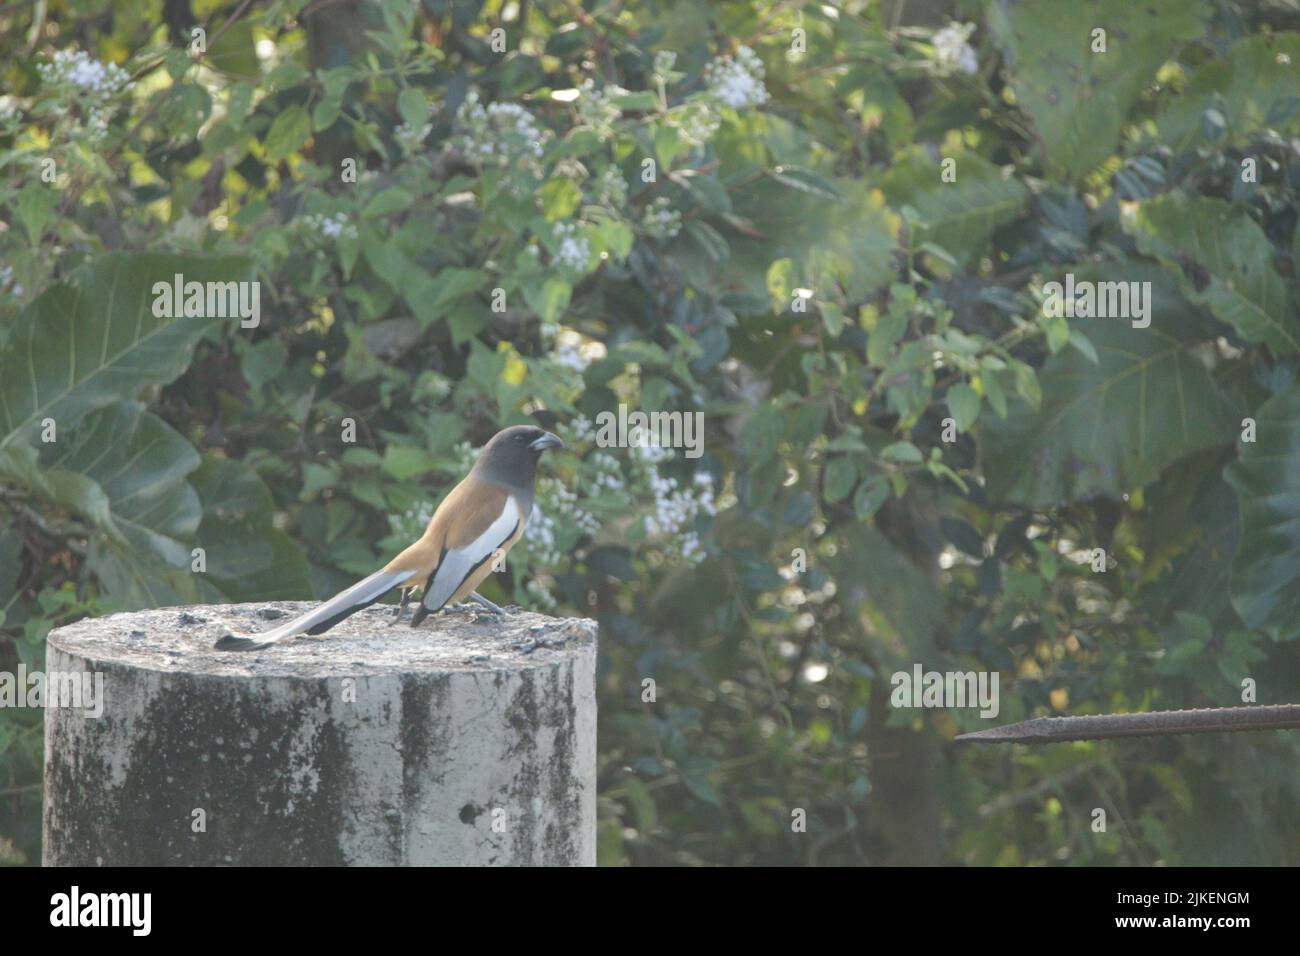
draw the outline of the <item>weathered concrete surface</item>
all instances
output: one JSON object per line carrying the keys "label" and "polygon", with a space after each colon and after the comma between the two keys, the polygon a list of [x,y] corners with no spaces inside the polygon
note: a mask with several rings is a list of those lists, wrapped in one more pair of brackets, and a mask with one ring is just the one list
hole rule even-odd
{"label": "weathered concrete surface", "polygon": [[93,671],[104,674],[104,714],[95,720],[80,709],[46,707],[44,861],[46,865],[587,865],[595,864],[596,624],[513,610],[500,620],[461,608],[430,618],[419,628],[387,627],[392,607],[372,606],[318,637],[301,638],[253,653],[213,651],[223,621],[239,632],[258,631],[312,606],[305,602],[160,609],[85,620],[50,633],[46,672]]}

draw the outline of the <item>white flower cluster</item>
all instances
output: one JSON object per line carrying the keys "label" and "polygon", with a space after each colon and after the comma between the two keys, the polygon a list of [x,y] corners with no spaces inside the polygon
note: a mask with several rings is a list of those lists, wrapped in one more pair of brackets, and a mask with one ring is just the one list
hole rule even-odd
{"label": "white flower cluster", "polygon": [[765,71],[762,62],[754,51],[746,46],[741,46],[733,57],[717,58],[705,67],[705,78],[711,96],[726,106],[737,109],[760,105],[768,100],[769,96],[764,84]]}
{"label": "white flower cluster", "polygon": [[535,499],[529,519],[525,526],[524,538],[530,553],[538,558],[544,563],[548,563],[552,560],[558,561],[560,557],[555,545],[556,524]]}
{"label": "white flower cluster", "polygon": [[683,137],[694,146],[699,146],[709,141],[717,131],[721,123],[721,117],[708,99],[697,99],[683,104],[671,111],[670,118]]}
{"label": "white flower cluster", "polygon": [[49,62],[38,64],[37,70],[44,84],[68,88],[77,94],[77,104],[85,119],[85,128],[93,140],[101,138],[107,133],[109,120],[114,108],[109,101],[131,87],[129,73],[114,64],[101,62],[83,51],[65,49],[57,51]]}
{"label": "white flower cluster", "polygon": [[553,235],[558,241],[558,248],[553,258],[553,262],[560,267],[579,273],[585,272],[590,258],[590,246],[586,239],[576,235],[577,227],[571,223],[559,223],[554,226]]}
{"label": "white flower cluster", "polygon": [[967,41],[975,28],[973,23],[961,24],[953,22],[947,27],[934,34],[932,41],[935,51],[936,61],[942,70],[949,72],[955,69],[971,75],[978,71],[978,61],[974,50]]}
{"label": "white flower cluster", "polygon": [[653,443],[647,443],[631,446],[638,457],[651,465],[655,465],[659,463],[673,458],[674,454],[672,450]]}
{"label": "white flower cluster", "polygon": [[[595,425],[585,415],[577,415],[569,422],[568,430],[577,441],[584,444],[595,437]],[[593,460],[598,456],[611,457],[602,452],[598,452],[592,455]]]}
{"label": "white flower cluster", "polygon": [[466,154],[482,162],[504,167],[510,166],[520,159],[526,161],[534,172],[539,172],[538,163],[543,155],[545,142],[551,137],[550,131],[539,127],[531,114],[521,105],[508,102],[496,102],[484,107],[480,102],[476,91],[471,90],[457,112],[457,119],[466,132],[457,141]]}
{"label": "white flower cluster", "polygon": [[614,134],[613,125],[622,115],[622,109],[612,101],[615,97],[624,95],[627,91],[612,83],[597,91],[593,79],[587,78],[579,87],[580,94],[576,102],[576,106],[580,124],[595,131],[600,140],[607,139]]}
{"label": "white flower cluster", "polygon": [[645,207],[642,217],[641,224],[644,231],[652,238],[663,240],[674,238],[682,229],[682,219],[680,211],[673,208],[668,197],[660,196]]}
{"label": "white flower cluster", "polygon": [[398,143],[404,150],[411,151],[417,148],[428,137],[432,130],[432,123],[424,123],[418,131],[403,121],[394,130],[394,136]]}
{"label": "white flower cluster", "polygon": [[303,222],[306,227],[313,230],[326,238],[337,238],[344,235],[350,238],[356,238],[358,234],[357,226],[350,221],[346,215],[340,212],[330,216],[316,214],[305,216]]}
{"label": "white flower cluster", "polygon": [[584,338],[580,333],[570,329],[560,329],[557,325],[550,354],[553,361],[579,372],[584,371],[592,362],[606,355],[604,347],[601,343]]}
{"label": "white flower cluster", "polygon": [[[588,481],[594,495],[604,491],[622,492],[625,487],[620,464],[615,457],[605,451],[596,451],[589,455],[586,462],[593,472]],[[587,427],[593,435],[595,433],[589,421],[584,418]]]}
{"label": "white flower cluster", "polygon": [[532,513],[525,527],[524,535],[530,555],[537,558],[543,566],[554,566],[561,563],[563,556],[558,552],[556,535],[557,527],[555,520],[546,512],[566,514],[580,531],[594,535],[600,530],[600,522],[592,513],[577,506],[577,495],[556,479],[542,478],[536,483],[537,492]]}
{"label": "white flower cluster", "polygon": [[64,49],[56,52],[50,62],[37,65],[37,70],[43,82],[56,85],[67,84],[77,88],[94,99],[103,102],[125,90],[130,84],[129,74],[114,64],[101,62],[91,57],[84,51]]}
{"label": "white flower cluster", "polygon": [[654,497],[654,512],[645,519],[647,535],[675,537],[680,539],[682,558],[690,560],[698,560],[703,557],[699,536],[693,527],[698,516],[716,514],[712,478],[707,472],[698,472],[694,477],[695,490],[680,487],[676,479],[651,473],[650,482]]}
{"label": "white flower cluster", "polygon": [[567,342],[558,344],[552,354],[553,361],[579,372],[584,371],[590,363],[577,345]]}
{"label": "white flower cluster", "polygon": [[609,165],[596,182],[596,198],[598,202],[614,209],[621,209],[626,206],[628,191],[628,184],[621,172],[615,165]]}

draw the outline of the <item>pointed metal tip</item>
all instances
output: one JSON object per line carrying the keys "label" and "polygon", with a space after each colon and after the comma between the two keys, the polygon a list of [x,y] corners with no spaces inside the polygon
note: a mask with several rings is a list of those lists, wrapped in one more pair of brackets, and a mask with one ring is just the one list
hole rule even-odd
{"label": "pointed metal tip", "polygon": [[1013,724],[1006,727],[997,727],[958,735],[953,739],[960,741],[991,742],[1017,739],[1018,734],[1006,732],[1017,726]]}

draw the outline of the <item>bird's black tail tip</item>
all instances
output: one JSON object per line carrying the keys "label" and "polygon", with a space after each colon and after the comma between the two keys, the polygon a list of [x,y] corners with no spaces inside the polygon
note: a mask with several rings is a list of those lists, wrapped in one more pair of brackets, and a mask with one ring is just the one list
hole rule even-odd
{"label": "bird's black tail tip", "polygon": [[231,633],[226,633],[213,645],[214,649],[225,651],[251,651],[260,649],[270,646],[269,642],[259,642],[255,638],[241,637]]}

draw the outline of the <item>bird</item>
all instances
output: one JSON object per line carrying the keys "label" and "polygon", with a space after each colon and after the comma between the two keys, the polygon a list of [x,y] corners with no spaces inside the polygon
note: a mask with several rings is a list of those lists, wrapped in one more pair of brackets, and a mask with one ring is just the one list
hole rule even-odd
{"label": "bird", "polygon": [[244,636],[228,631],[213,646],[220,651],[256,651],[304,634],[318,635],[400,587],[402,597],[392,622],[399,622],[415,590],[422,590],[420,604],[412,615],[411,626],[416,628],[426,617],[468,597],[494,614],[504,614],[502,609],[475,592],[492,569],[493,557],[505,554],[521,537],[533,508],[536,467],[546,449],[565,447],[559,437],[538,427],[518,424],[500,431],[486,443],[470,473],[443,499],[421,537],[383,567],[307,613],[267,631]]}

